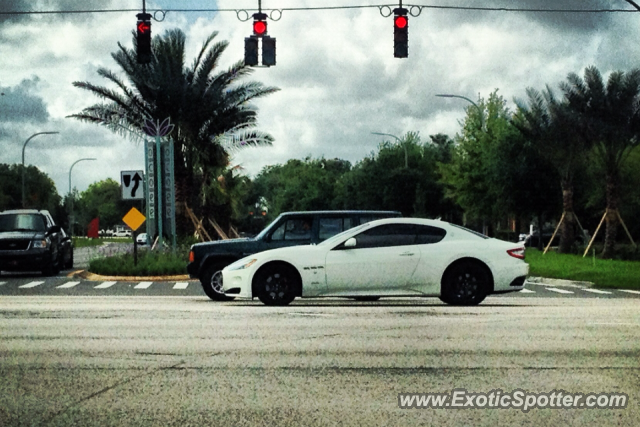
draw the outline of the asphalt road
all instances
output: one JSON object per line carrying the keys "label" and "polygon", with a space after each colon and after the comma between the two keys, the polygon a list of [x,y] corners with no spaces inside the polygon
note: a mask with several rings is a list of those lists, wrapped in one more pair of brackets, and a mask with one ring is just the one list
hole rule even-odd
{"label": "asphalt road", "polygon": [[[250,301],[215,303],[202,296],[182,293],[156,297],[148,294],[155,284],[123,296],[103,294],[123,283],[94,291],[97,282],[43,292],[45,284],[7,294],[6,289],[33,278],[9,279],[0,289],[0,426],[143,426],[147,425],[278,426],[360,425],[364,426],[461,425],[609,425],[636,426],[640,424],[640,297],[633,295],[564,294],[541,290],[544,285],[531,285],[535,293],[490,297],[480,306],[468,308],[444,306],[436,299],[394,299],[365,304],[336,299],[296,300],[290,307],[272,308]],[[567,393],[628,393],[627,409],[533,409],[525,413],[519,409],[399,409],[398,393],[450,392],[458,388],[487,393],[498,388],[506,393],[519,389],[536,393],[563,390]],[[77,296],[66,292],[83,285],[91,295]]]}

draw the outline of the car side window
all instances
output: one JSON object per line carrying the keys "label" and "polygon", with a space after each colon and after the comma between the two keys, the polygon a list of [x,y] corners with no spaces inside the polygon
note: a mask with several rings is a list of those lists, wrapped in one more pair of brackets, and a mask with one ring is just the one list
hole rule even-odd
{"label": "car side window", "polygon": [[343,231],[343,218],[337,217],[339,218],[319,218],[319,240],[322,241],[327,239]]}
{"label": "car side window", "polygon": [[271,237],[271,241],[310,241],[311,237],[312,217],[302,218],[288,219],[274,231]]}
{"label": "car side window", "polygon": [[417,236],[415,244],[431,244],[439,242],[446,236],[446,230],[436,227],[429,226],[423,225],[416,225]]}
{"label": "car side window", "polygon": [[367,230],[355,236],[357,242],[356,249],[386,247],[399,246],[403,246],[415,244],[416,236],[416,230],[414,225],[408,224],[385,224]]}

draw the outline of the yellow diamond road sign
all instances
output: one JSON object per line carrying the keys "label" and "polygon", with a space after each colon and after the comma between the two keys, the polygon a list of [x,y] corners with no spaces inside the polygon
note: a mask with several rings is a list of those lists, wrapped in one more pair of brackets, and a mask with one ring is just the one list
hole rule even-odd
{"label": "yellow diamond road sign", "polygon": [[146,218],[143,214],[134,207],[123,217],[123,221],[134,231],[138,229],[144,222]]}

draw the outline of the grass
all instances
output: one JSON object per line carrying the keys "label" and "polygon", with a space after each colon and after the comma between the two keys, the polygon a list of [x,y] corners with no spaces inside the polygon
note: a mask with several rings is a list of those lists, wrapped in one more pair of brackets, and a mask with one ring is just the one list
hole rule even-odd
{"label": "grass", "polygon": [[125,253],[93,259],[89,264],[89,271],[96,274],[111,276],[151,276],[178,275],[187,274],[186,270],[188,250],[179,250],[175,253],[169,252],[161,252],[142,250],[138,252],[138,260],[137,265],[134,265],[134,257],[132,253]]}
{"label": "grass", "polygon": [[530,267],[530,276],[594,282],[597,287],[603,288],[640,289],[640,262],[636,261],[616,260],[605,260],[589,255],[583,259],[582,255],[566,254],[559,254],[551,251],[546,254],[536,249],[526,249],[526,260]]}

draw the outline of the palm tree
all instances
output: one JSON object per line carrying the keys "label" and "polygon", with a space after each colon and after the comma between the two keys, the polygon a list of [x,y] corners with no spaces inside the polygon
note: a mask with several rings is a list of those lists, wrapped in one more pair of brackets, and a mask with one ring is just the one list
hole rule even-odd
{"label": "palm tree", "polygon": [[617,233],[618,219],[620,171],[631,150],[638,145],[640,134],[640,69],[635,69],[628,72],[616,71],[610,74],[606,84],[597,68],[592,66],[585,70],[584,80],[574,73],[569,74],[567,81],[562,83],[560,87],[563,92],[569,108],[579,120],[577,130],[588,143],[593,146],[595,155],[606,176],[606,200],[607,208],[605,241],[602,257],[607,259],[613,255]]}
{"label": "palm tree", "polygon": [[228,46],[226,41],[214,43],[217,32],[212,33],[204,42],[200,51],[190,67],[185,65],[185,34],[178,28],[153,39],[152,48],[154,54],[149,64],[138,64],[136,58],[136,39],[134,33],[134,49],[128,49],[118,43],[119,50],[111,55],[127,77],[126,82],[116,73],[104,68],[98,69],[98,74],[108,80],[114,88],[98,86],[88,82],[73,82],[74,86],[88,90],[106,101],[86,108],[71,117],[84,121],[103,125],[115,132],[137,140],[147,119],[162,121],[167,118],[176,126],[170,136],[174,142],[176,196],[177,208],[181,209],[184,203],[197,207],[201,189],[205,188],[219,175],[212,173],[229,164],[229,152],[236,149],[271,144],[273,140],[271,136],[254,129],[257,121],[257,109],[250,104],[252,100],[276,92],[277,88],[265,86],[257,82],[240,82],[240,79],[250,74],[252,70],[241,61],[237,62],[226,70],[218,72],[220,57]]}
{"label": "palm tree", "polygon": [[531,88],[527,88],[528,103],[516,100],[518,108],[512,119],[514,126],[520,130],[523,135],[534,143],[539,153],[550,162],[559,173],[561,184],[564,218],[561,227],[559,253],[569,253],[575,240],[575,218],[573,201],[574,197],[574,177],[578,167],[582,164],[586,148],[585,140],[574,132],[574,118],[566,103],[562,103],[557,100],[548,85],[545,91],[541,92]]}

